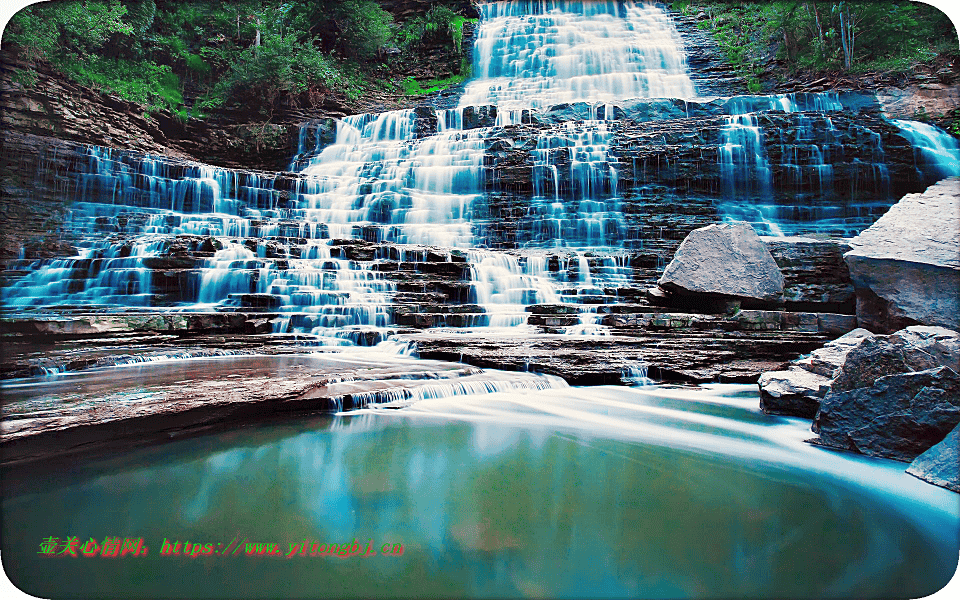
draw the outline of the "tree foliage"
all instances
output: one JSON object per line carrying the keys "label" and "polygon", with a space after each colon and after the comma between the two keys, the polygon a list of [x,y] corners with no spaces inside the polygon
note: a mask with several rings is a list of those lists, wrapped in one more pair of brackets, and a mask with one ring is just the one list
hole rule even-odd
{"label": "tree foliage", "polygon": [[128,9],[117,0],[90,0],[86,2],[48,2],[28,7],[12,17],[4,36],[4,42],[10,41],[20,46],[28,58],[49,58],[61,51],[81,56],[100,50],[112,35],[130,35],[135,29],[123,19]]}
{"label": "tree foliage", "polygon": [[[186,2],[147,0],[61,0],[31,5],[15,15],[4,32],[3,45],[29,60],[42,59],[82,83],[105,89],[156,108],[167,108],[185,116],[195,116],[215,106],[236,105],[270,114],[281,105],[292,106],[318,102],[330,93],[356,98],[364,88],[375,86],[383,48],[396,45],[393,17],[374,0],[193,0]],[[461,20],[454,30],[461,32],[463,19],[439,3],[427,14],[443,17],[444,34],[451,31],[451,21]],[[29,85],[31,73],[26,72],[18,80]]]}
{"label": "tree foliage", "polygon": [[693,0],[673,2],[673,7],[687,14],[706,15],[700,26],[712,31],[731,63],[739,67],[753,87],[759,88],[758,77],[769,59],[778,59],[791,70],[806,69],[826,70],[833,69],[856,71],[888,69],[904,71],[943,52],[958,52],[957,33],[948,17],[934,7],[904,0],[875,1],[826,1],[776,0],[768,2],[720,1],[706,2]]}
{"label": "tree foliage", "polygon": [[424,15],[410,19],[404,25],[396,34],[397,43],[404,49],[414,49],[426,42],[433,42],[447,40],[452,42],[457,53],[462,53],[463,27],[466,22],[476,20],[467,18],[442,5],[437,5],[428,10]]}

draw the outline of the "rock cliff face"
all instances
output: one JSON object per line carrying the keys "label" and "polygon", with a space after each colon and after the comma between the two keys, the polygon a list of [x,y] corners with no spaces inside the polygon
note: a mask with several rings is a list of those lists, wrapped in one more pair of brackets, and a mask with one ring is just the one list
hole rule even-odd
{"label": "rock cliff face", "polygon": [[[45,64],[27,64],[3,52],[0,56],[0,119],[5,134],[26,134],[62,140],[202,161],[229,166],[254,168],[266,165],[276,171],[296,152],[298,126],[261,123],[255,126],[238,114],[238,123],[206,122],[193,119],[183,123],[167,111],[159,111],[149,116],[143,106],[104,92],[97,92],[69,81]],[[38,82],[28,90],[14,83],[11,76],[14,69],[34,68],[38,76]]]}
{"label": "rock cliff face", "polygon": [[[168,148],[170,141],[156,120],[145,117],[142,106],[123,100],[116,96],[97,92],[66,80],[46,66],[23,63],[4,52],[0,54],[0,98],[0,120],[5,132],[37,135],[85,143],[128,148],[132,150],[162,155],[166,154],[186,157],[184,153]],[[14,83],[11,76],[14,70],[29,67],[37,68],[38,82],[29,90],[25,90],[21,85]]]}
{"label": "rock cliff face", "polygon": [[674,23],[684,45],[687,64],[691,71],[691,78],[701,96],[734,96],[748,93],[746,82],[736,74],[735,70],[725,59],[716,42],[710,34],[698,27],[699,20],[695,17],[687,16],[672,11]]}
{"label": "rock cliff face", "polygon": [[850,247],[842,240],[822,240],[800,237],[762,237],[785,279],[784,304],[788,309],[802,311],[816,306],[819,310],[847,314],[853,314],[855,306],[855,295],[843,254]]}

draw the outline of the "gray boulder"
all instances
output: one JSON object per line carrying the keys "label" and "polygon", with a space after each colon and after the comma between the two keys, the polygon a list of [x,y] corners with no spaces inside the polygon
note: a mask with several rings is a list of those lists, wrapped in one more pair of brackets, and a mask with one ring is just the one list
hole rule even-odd
{"label": "gray boulder", "polygon": [[942,366],[934,369],[883,376],[868,387],[860,387],[846,391],[832,391],[824,397],[812,426],[813,431],[819,434],[819,443],[826,446],[857,451],[867,455],[909,461],[942,440],[950,430],[960,422],[960,376],[948,367]]}
{"label": "gray boulder", "polygon": [[907,469],[907,473],[933,484],[960,493],[960,425],[958,425],[940,442],[916,458]]}
{"label": "gray boulder", "polygon": [[739,222],[712,225],[692,231],[681,244],[658,283],[661,288],[677,294],[706,294],[766,301],[780,301],[783,295],[784,278],[769,250],[749,224]]}
{"label": "gray boulder", "polygon": [[875,331],[890,332],[912,324],[937,325],[953,328],[960,328],[960,178],[950,178],[933,185],[921,194],[907,194],[875,223],[850,242],[852,250],[844,255],[857,294],[857,314],[859,324]]}

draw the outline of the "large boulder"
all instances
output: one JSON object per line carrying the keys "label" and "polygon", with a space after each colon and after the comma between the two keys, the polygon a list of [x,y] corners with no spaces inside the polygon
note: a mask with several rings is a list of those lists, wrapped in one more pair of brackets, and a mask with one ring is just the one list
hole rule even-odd
{"label": "large boulder", "polygon": [[916,458],[907,469],[908,473],[928,482],[951,490],[955,492],[960,492],[960,425],[958,425],[940,442]]}
{"label": "large boulder", "polygon": [[909,461],[939,442],[960,422],[960,376],[947,366],[923,371],[884,376],[878,379],[874,385],[843,392],[831,392],[824,397],[811,429],[819,434],[819,441],[822,445],[857,451],[867,455]]}
{"label": "large boulder", "polygon": [[815,417],[812,429],[819,434],[819,444],[857,451],[864,454],[909,461],[941,440],[960,420],[960,333],[940,327],[913,326],[887,336],[863,336],[847,352]]}
{"label": "large boulder", "polygon": [[781,301],[783,295],[784,278],[769,250],[749,224],[738,222],[711,225],[693,231],[684,239],[658,283],[661,288],[680,295],[701,294],[771,302]]}
{"label": "large boulder", "polygon": [[960,178],[950,178],[930,187],[924,193],[906,195],[875,223],[851,241],[852,250],[844,255],[857,295],[857,315],[860,326],[879,332],[890,332],[912,324],[937,325],[957,329],[960,325]]}
{"label": "large boulder", "polygon": [[839,371],[848,353],[865,338],[874,336],[868,330],[856,329],[812,352],[809,356],[793,361],[786,371],[775,371],[762,374],[758,381],[760,392],[760,407],[765,413],[800,417],[813,419],[823,398],[830,390],[833,379]]}
{"label": "large boulder", "polygon": [[845,355],[840,369],[836,372],[831,392],[843,392],[873,385],[878,378],[888,375],[921,371],[945,365],[955,371],[960,371],[960,334],[941,327],[913,326],[887,336],[871,336],[860,339]]}

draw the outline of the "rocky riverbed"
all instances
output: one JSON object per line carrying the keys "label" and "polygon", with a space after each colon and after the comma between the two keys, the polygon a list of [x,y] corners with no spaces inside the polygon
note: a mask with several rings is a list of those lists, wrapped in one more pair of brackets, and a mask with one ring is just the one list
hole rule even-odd
{"label": "rocky riverbed", "polygon": [[1,453],[5,467],[81,454],[116,452],[126,448],[273,419],[327,412],[339,412],[371,406],[399,408],[419,399],[512,390],[532,390],[566,386],[562,379],[525,373],[500,373],[453,363],[407,359],[376,352],[328,353],[288,353],[284,355],[228,355],[215,358],[177,356],[164,361],[145,360],[137,366],[95,369],[38,382],[9,385],[4,387]]}

